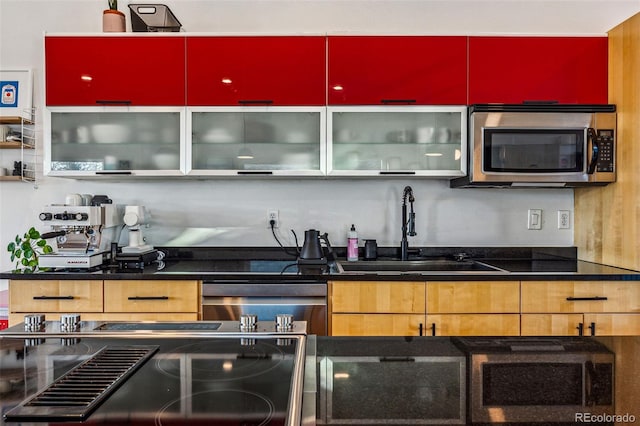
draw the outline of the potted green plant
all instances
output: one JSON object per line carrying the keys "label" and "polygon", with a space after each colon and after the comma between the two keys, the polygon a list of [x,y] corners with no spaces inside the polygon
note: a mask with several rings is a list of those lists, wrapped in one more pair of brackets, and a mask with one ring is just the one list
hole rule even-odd
{"label": "potted green plant", "polygon": [[125,29],[126,24],[125,15],[118,10],[117,0],[108,0],[109,9],[103,10],[103,32],[125,32],[126,28]]}
{"label": "potted green plant", "polygon": [[7,249],[11,254],[11,261],[16,263],[15,273],[23,272],[24,273],[32,273],[38,271],[39,267],[38,255],[43,254],[52,253],[53,249],[35,228],[31,227],[23,236],[17,235],[14,240],[8,244]]}

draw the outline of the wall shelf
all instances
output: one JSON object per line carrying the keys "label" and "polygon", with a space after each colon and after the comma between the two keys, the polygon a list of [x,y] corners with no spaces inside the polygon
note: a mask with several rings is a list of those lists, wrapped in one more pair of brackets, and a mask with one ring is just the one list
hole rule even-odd
{"label": "wall shelf", "polygon": [[36,142],[35,127],[35,108],[31,108],[25,111],[24,117],[16,116],[0,116],[0,125],[11,126],[12,133],[19,131],[20,140],[0,140],[0,149],[15,150],[20,150],[20,161],[22,165],[22,174],[18,176],[11,175],[9,176],[0,176],[0,181],[12,181],[35,182],[35,156],[36,158],[35,149]]}

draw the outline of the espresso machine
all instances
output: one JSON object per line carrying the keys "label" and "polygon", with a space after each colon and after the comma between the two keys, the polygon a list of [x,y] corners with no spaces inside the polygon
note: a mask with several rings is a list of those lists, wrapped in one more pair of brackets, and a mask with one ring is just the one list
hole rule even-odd
{"label": "espresso machine", "polygon": [[87,205],[65,204],[53,204],[45,207],[44,211],[38,216],[41,221],[52,228],[51,232],[41,234],[44,239],[56,238],[57,248],[53,253],[39,255],[39,267],[44,268],[58,268],[89,269],[97,267],[108,261],[112,241],[118,243],[123,224],[123,214],[121,206],[112,204],[110,199],[105,196],[94,196]]}

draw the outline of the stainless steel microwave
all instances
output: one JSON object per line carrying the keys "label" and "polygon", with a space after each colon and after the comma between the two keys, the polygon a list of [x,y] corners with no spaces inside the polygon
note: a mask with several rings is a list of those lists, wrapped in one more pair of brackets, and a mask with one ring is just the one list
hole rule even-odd
{"label": "stainless steel microwave", "polygon": [[604,185],[616,181],[616,105],[508,104],[480,104],[471,106],[469,110],[469,154],[468,176],[451,180],[451,187],[573,187],[593,185]]}
{"label": "stainless steel microwave", "polygon": [[615,354],[600,343],[587,337],[462,337],[452,339],[468,357],[468,379],[469,423],[542,423],[555,422],[578,423],[587,416],[605,416],[614,414],[614,366]]}

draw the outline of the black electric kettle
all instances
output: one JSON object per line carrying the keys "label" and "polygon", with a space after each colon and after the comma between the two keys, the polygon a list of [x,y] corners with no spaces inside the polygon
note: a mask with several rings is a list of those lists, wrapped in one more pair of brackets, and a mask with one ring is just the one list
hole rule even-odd
{"label": "black electric kettle", "polygon": [[321,244],[320,231],[313,229],[305,230],[305,237],[303,246],[300,252],[298,261],[305,263],[326,263],[326,259],[323,252]]}

